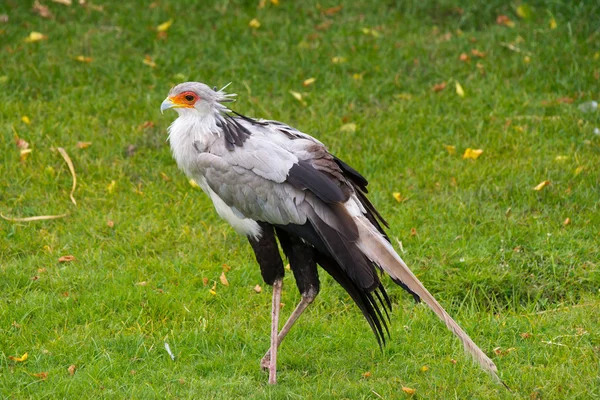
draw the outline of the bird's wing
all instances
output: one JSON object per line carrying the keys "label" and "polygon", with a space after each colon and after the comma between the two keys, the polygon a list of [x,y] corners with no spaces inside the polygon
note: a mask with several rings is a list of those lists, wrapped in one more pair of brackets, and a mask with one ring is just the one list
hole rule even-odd
{"label": "bird's wing", "polygon": [[355,196],[354,188],[347,180],[337,162],[322,144],[305,134],[292,136],[266,125],[251,126],[249,122],[242,120],[251,134],[241,146],[228,147],[226,137],[214,142],[206,153],[198,153],[194,167],[202,176],[207,185],[230,207],[246,218],[265,222],[282,227],[299,235],[327,254],[331,255],[358,286],[368,291],[374,290],[380,283],[372,262],[363,255],[355,244],[358,239],[358,228],[343,204]]}

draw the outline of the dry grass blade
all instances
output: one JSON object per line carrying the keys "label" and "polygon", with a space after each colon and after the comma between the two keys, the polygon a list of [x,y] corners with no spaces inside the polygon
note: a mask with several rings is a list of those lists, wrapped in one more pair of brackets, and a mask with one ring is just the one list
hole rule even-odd
{"label": "dry grass blade", "polygon": [[58,150],[64,159],[68,166],[72,176],[73,183],[72,188],[70,194],[70,198],[73,203],[73,204],[77,205],[76,201],[74,197],[74,194],[76,187],[77,182],[76,175],[74,168],[74,166],[69,156],[66,152],[63,147],[58,147]]}
{"label": "dry grass blade", "polygon": [[59,215],[47,215],[28,217],[22,218],[8,217],[0,213],[0,217],[6,220],[14,222],[26,222],[43,220],[47,220],[63,218],[68,216],[69,214],[67,213]]}

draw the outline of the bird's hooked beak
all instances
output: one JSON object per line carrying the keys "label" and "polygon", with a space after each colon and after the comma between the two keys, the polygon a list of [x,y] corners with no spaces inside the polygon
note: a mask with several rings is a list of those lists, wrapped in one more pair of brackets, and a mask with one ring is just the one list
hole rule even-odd
{"label": "bird's hooked beak", "polygon": [[171,108],[177,107],[179,106],[175,103],[173,101],[170,97],[167,97],[162,103],[160,108],[161,114],[164,114],[164,111]]}

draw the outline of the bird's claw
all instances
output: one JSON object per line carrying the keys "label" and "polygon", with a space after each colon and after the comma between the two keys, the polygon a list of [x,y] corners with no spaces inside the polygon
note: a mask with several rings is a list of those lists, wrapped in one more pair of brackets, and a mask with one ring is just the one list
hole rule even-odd
{"label": "bird's claw", "polygon": [[271,357],[270,356],[270,349],[264,356],[261,360],[260,364],[261,368],[261,369],[266,371],[269,370],[270,366]]}

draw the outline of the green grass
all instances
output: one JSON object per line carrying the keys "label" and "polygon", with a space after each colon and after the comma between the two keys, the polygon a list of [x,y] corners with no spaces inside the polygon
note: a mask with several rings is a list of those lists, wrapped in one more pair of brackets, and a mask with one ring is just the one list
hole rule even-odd
{"label": "green grass", "polygon": [[[403,398],[402,385],[417,389],[417,398],[504,398],[587,399],[600,397],[600,186],[598,168],[600,161],[600,112],[582,113],[577,105],[600,97],[600,7],[593,1],[530,1],[531,18],[517,16],[518,2],[403,1],[348,2],[338,14],[327,16],[322,11],[338,4],[332,1],[289,2],[257,8],[258,1],[222,1],[191,7],[185,2],[97,1],[104,11],[46,2],[55,18],[43,19],[31,12],[31,1],[7,0],[0,3],[0,13],[10,16],[0,27],[0,213],[13,217],[69,213],[68,218],[35,222],[0,221],[0,398]],[[248,115],[283,120],[317,137],[371,180],[371,198],[392,225],[390,235],[402,241],[406,262],[477,343],[493,358],[513,395],[497,385],[465,356],[458,342],[432,314],[386,280],[395,308],[389,344],[382,353],[358,310],[332,279],[322,273],[322,293],[280,349],[278,386],[271,387],[257,365],[268,345],[270,289],[255,294],[253,287],[262,282],[249,245],[217,217],[209,200],[178,171],[164,139],[174,113],[161,116],[158,108],[171,86],[184,80],[197,80],[218,86],[233,82],[229,89],[240,94],[235,109]],[[76,207],[68,200],[72,177],[56,147],[65,147],[77,171]],[[285,277],[284,318],[300,299],[291,276]],[[208,292],[221,273],[223,262],[231,266],[228,288],[218,283],[215,297]],[[28,141],[33,152],[21,163],[14,134]],[[461,155],[467,147],[484,149],[479,160],[463,160]],[[166,40],[157,39],[156,25],[173,18]],[[24,43],[31,30],[48,35],[47,41]],[[496,24],[497,15],[507,15],[516,25],[512,28]],[[356,132],[339,133],[344,123],[356,123]],[[173,362],[163,348],[166,340],[178,358]],[[29,360],[19,363],[8,358],[28,352]],[[62,255],[75,255],[74,263],[57,263]],[[552,183],[539,192],[531,189],[545,179]],[[448,86],[438,94],[430,89],[443,81]],[[465,89],[464,99],[455,93],[456,81]],[[247,24],[255,17],[262,25],[254,31]],[[148,54],[157,65],[153,69],[142,62]],[[94,58],[90,64],[73,60],[80,55]],[[77,141],[93,142],[88,149],[76,148]],[[397,204],[393,191],[410,199]],[[456,146],[457,155],[449,155],[444,145]],[[302,92],[304,106],[289,91]],[[471,48],[486,53],[481,59],[471,54]],[[317,78],[312,86],[301,85],[309,77]],[[461,52],[471,56],[469,63],[459,60]],[[332,63],[332,57],[345,57],[346,63]],[[67,370],[71,364],[78,366],[72,377]],[[48,372],[46,381],[32,374]]]}

